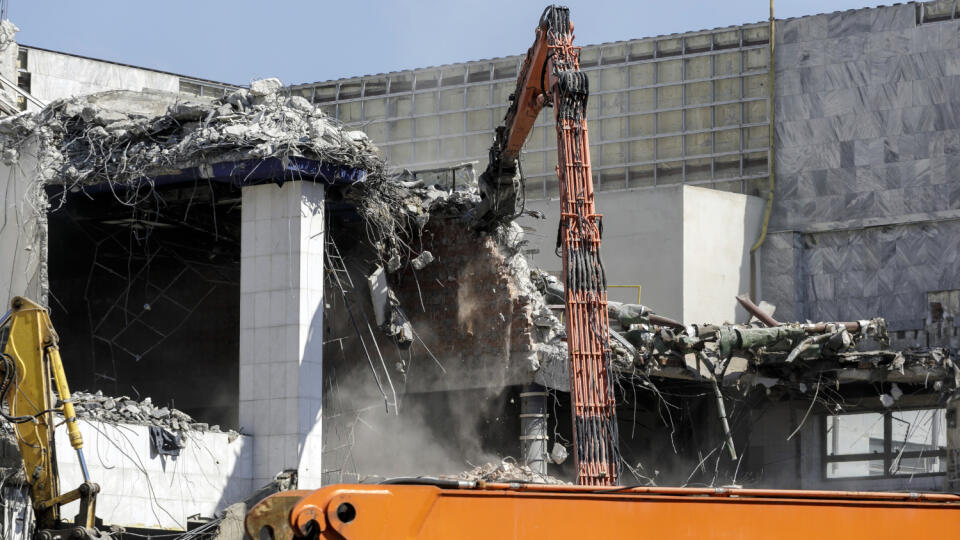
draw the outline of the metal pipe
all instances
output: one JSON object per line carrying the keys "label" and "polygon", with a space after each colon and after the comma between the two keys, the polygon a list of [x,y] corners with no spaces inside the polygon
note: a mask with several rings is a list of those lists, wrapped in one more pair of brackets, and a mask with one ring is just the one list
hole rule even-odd
{"label": "metal pipe", "polygon": [[740,295],[735,298],[743,308],[750,314],[755,317],[768,327],[776,327],[782,325],[770,315],[764,312],[749,298],[744,295]]}
{"label": "metal pipe", "polygon": [[843,322],[829,323],[823,322],[807,324],[802,325],[803,329],[808,333],[820,333],[825,331],[828,324],[832,324],[843,325],[848,332],[855,333],[860,332],[862,327],[860,323],[856,321],[852,321],[850,322]]}
{"label": "metal pipe", "polygon": [[46,104],[29,93],[20,88],[13,82],[1,74],[0,75],[0,81],[21,96],[35,105],[40,108],[46,107]]}
{"label": "metal pipe", "polygon": [[85,458],[83,453],[82,448],[77,448],[76,450],[81,468],[82,473],[84,482],[90,482],[90,477]]}
{"label": "metal pipe", "polygon": [[775,33],[774,0],[770,0],[769,11],[769,58],[768,81],[768,119],[769,125],[768,134],[769,156],[768,162],[769,180],[769,188],[760,236],[751,248],[751,253],[756,252],[763,244],[767,233],[773,200],[775,184],[774,150],[775,136],[775,124],[774,120],[775,112],[774,102],[775,92]]}
{"label": "metal pipe", "polygon": [[718,416],[721,423],[726,441],[726,444],[732,460],[737,460],[737,455],[725,408],[723,397],[716,379],[711,380],[718,408]]}
{"label": "metal pipe", "polygon": [[751,298],[756,298],[757,288],[756,254],[764,242],[767,234],[772,207],[775,188],[775,29],[774,0],[770,0],[769,9],[769,22],[768,101],[768,191],[763,220],[759,237],[750,249],[750,292]]}
{"label": "metal pipe", "polygon": [[520,399],[520,437],[522,462],[534,472],[541,475],[547,475],[548,459],[548,443],[547,414],[546,403],[547,393],[545,388],[537,384],[532,383],[524,386],[519,395]]}

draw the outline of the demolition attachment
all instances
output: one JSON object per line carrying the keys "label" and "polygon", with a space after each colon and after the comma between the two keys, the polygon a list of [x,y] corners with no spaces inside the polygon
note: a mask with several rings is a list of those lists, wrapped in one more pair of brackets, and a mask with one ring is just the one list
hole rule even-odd
{"label": "demolition attachment", "polygon": [[617,483],[620,461],[609,343],[609,323],[607,311],[606,278],[600,255],[602,216],[595,211],[587,131],[586,108],[589,91],[587,75],[579,70],[579,48],[573,46],[573,30],[567,7],[550,6],[544,11],[536,31],[536,39],[526,56],[503,126],[498,127],[490,155],[490,163],[480,179],[482,195],[481,222],[495,223],[518,215],[518,191],[523,189],[518,160],[522,146],[543,106],[554,106],[558,141],[558,176],[561,209],[557,248],[562,258],[569,356],[577,483],[584,485],[613,485]]}

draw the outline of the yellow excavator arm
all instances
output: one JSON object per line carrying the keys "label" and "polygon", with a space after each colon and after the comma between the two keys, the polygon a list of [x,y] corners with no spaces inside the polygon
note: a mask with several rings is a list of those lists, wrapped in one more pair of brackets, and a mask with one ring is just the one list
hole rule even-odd
{"label": "yellow excavator arm", "polygon": [[[88,538],[100,535],[94,528],[96,495],[100,487],[91,482],[82,449],[83,443],[59,351],[58,338],[45,308],[25,298],[15,296],[8,311],[0,320],[0,328],[9,327],[5,346],[0,356],[0,401],[5,403],[9,412],[0,409],[0,415],[13,424],[31,494],[36,520],[37,537],[43,540],[56,540],[60,538]],[[72,447],[76,450],[85,481],[77,488],[61,495],[54,442],[55,412],[63,414]],[[80,499],[79,520],[74,526],[61,524],[60,506]],[[60,401],[55,398],[51,379]]]}

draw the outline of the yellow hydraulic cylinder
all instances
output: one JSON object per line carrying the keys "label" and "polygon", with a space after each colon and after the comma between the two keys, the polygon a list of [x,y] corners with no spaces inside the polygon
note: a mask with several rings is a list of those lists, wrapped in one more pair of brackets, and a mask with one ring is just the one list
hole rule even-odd
{"label": "yellow hydraulic cylinder", "polygon": [[4,353],[11,362],[13,373],[2,374],[10,381],[6,394],[10,415],[13,420],[37,516],[38,529],[52,528],[59,519],[59,505],[49,503],[59,500],[60,492],[54,446],[54,412],[57,408],[50,382],[52,378],[62,404],[61,411],[64,415],[71,445],[77,452],[85,482],[89,482],[89,475],[82,450],[83,442],[58,347],[58,338],[45,308],[25,298],[15,297],[11,303],[11,310],[0,322],[0,327],[8,322],[10,326]]}
{"label": "yellow hydraulic cylinder", "polygon": [[72,401],[58,348],[55,344],[47,347],[47,351],[53,376],[62,405],[63,414],[65,419],[71,445],[75,450],[81,450],[83,446],[83,440],[77,422],[74,405]]}

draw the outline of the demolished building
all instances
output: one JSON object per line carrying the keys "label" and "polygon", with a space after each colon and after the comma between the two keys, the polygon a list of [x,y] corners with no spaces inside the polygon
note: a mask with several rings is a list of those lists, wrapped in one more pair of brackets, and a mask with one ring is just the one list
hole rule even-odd
{"label": "demolished building", "polygon": [[[530,215],[486,233],[473,227],[478,196],[469,182],[434,186],[428,175],[391,171],[370,139],[335,122],[312,102],[270,80],[212,101],[158,93],[112,93],[56,102],[36,114],[9,119],[3,126],[5,219],[0,241],[12,255],[8,292],[38,298],[53,310],[74,387],[104,391],[103,407],[91,407],[88,422],[102,438],[93,443],[119,452],[96,468],[114,525],[184,528],[191,514],[212,515],[287,469],[297,470],[301,487],[393,475],[453,473],[510,456],[559,478],[569,478],[570,417],[564,331],[551,276],[530,268],[522,231]],[[955,350],[947,348],[886,349],[881,321],[823,324],[810,333],[806,321],[777,328],[699,320],[657,321],[640,305],[613,304],[614,350],[624,460],[637,483],[928,490],[942,488],[948,424],[942,405],[956,386]],[[129,463],[127,478],[148,479],[157,469],[170,474],[160,484],[179,488],[139,499],[135,481],[110,484],[115,463]],[[149,426],[190,434],[177,458],[155,455]],[[192,416],[196,421],[163,422],[138,396]],[[97,414],[111,400],[127,417]],[[476,467],[475,476],[498,475],[505,467]],[[110,503],[110,493],[137,501],[124,505]],[[125,436],[134,442],[117,451],[114,443]],[[182,503],[172,517],[159,509]]]}
{"label": "demolished building", "polygon": [[[203,472],[236,490],[250,491],[284,469],[297,469],[300,487],[320,485],[322,453],[336,453],[336,445],[323,443],[322,400],[335,412],[338,399],[356,397],[350,392],[324,389],[351,384],[356,368],[365,387],[377,387],[387,414],[397,414],[402,392],[466,391],[482,380],[487,388],[520,384],[536,372],[542,348],[557,356],[556,346],[535,335],[534,317],[553,317],[531,283],[514,224],[484,234],[471,228],[479,198],[474,190],[448,192],[391,174],[364,134],[345,131],[304,100],[279,94],[279,81],[266,80],[217,100],[188,100],[158,93],[115,92],[56,102],[38,113],[8,118],[3,127],[7,226],[0,235],[13,256],[6,290],[37,298],[52,308],[75,387],[107,390],[101,406],[80,410],[92,424],[119,421],[98,411],[119,411],[124,425],[136,421],[178,432],[217,423],[253,437],[214,433],[225,453],[237,456],[237,464]],[[185,497],[150,495],[139,512],[129,512],[129,502],[105,517],[136,516],[155,527],[184,527],[183,517],[158,519],[154,502]],[[120,394],[151,397],[172,407],[149,408]],[[203,423],[176,417],[172,405],[187,410]],[[185,496],[209,515],[211,504]],[[337,413],[324,413],[337,433]],[[354,405],[340,416],[366,408]],[[130,500],[128,489],[113,492]],[[364,474],[392,472],[369,468]]]}
{"label": "demolished building", "polygon": [[[557,394],[569,391],[559,282],[526,263],[522,228],[512,220],[488,232],[475,227],[479,195],[468,181],[459,189],[443,189],[388,167],[366,136],[345,130],[303,99],[281,93],[279,82],[267,80],[214,101],[155,93],[115,92],[56,102],[39,113],[13,117],[3,122],[7,227],[0,231],[12,268],[5,291],[35,296],[51,306],[74,387],[102,390],[81,400],[80,414],[93,430],[107,524],[180,529],[194,512],[211,516],[287,469],[297,470],[300,487],[402,474],[453,474],[476,462],[516,456],[541,473],[568,476],[569,405]],[[611,345],[621,399],[622,455],[637,481],[662,484],[736,482],[770,485],[785,481],[784,470],[764,467],[772,451],[801,456],[821,444],[810,409],[857,412],[865,401],[924,409],[920,423],[937,423],[932,411],[956,386],[955,356],[947,349],[892,352],[882,349],[883,321],[767,328],[747,325],[687,325],[654,316],[644,306],[610,303],[611,319],[618,322]],[[943,460],[935,435],[900,460]],[[157,428],[171,434],[180,456],[165,455]],[[139,498],[130,477],[151,480],[152,492]],[[128,480],[115,482],[117,462],[130,462]],[[721,458],[723,446],[740,450],[738,459]],[[860,342],[872,340],[876,350],[856,350]],[[78,472],[64,460],[64,475]],[[173,475],[157,484],[156,474]]]}

